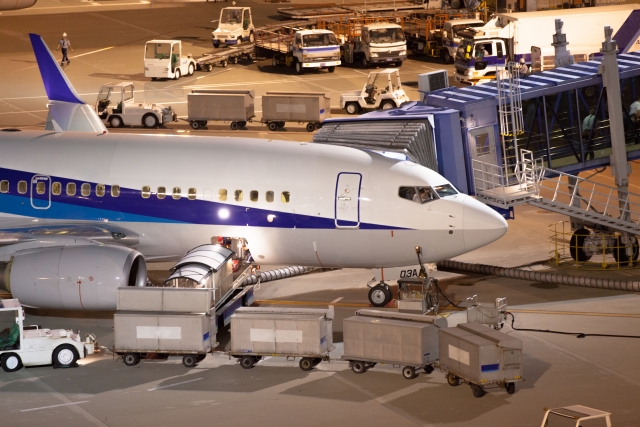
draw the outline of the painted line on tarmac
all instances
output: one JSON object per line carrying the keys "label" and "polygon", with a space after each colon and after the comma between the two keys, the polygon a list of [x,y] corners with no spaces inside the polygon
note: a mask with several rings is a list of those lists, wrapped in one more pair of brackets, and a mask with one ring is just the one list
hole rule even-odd
{"label": "painted line on tarmac", "polygon": [[71,59],[80,57],[107,50],[114,48],[116,46],[110,46],[112,47],[108,47],[101,49],[97,50],[81,54],[70,57]]}
{"label": "painted line on tarmac", "polygon": [[82,403],[86,403],[90,401],[80,401],[78,402],[73,402],[47,406],[35,408],[20,410],[20,412],[26,412],[52,408],[64,406],[75,405]]}
{"label": "painted line on tarmac", "polygon": [[337,303],[345,297],[340,297],[338,298],[337,298],[331,302],[329,303],[331,304],[335,304]]}
{"label": "painted line on tarmac", "polygon": [[193,382],[196,381],[204,379],[202,378],[197,378],[195,379],[194,379],[177,383],[159,387],[148,389],[146,390],[148,391],[152,391],[180,385]]}
{"label": "painted line on tarmac", "polygon": [[553,311],[542,310],[522,309],[509,309],[508,311],[513,313],[534,314],[557,315],[570,315],[579,316],[602,317],[613,317],[636,318],[640,318],[640,314],[624,313],[608,313],[586,312]]}

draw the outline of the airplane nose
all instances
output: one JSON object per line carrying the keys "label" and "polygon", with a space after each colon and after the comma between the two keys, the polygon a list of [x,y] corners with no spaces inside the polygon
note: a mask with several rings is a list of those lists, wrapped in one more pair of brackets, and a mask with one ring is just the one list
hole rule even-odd
{"label": "airplane nose", "polygon": [[468,196],[464,202],[463,215],[464,242],[466,250],[469,251],[479,248],[493,242],[501,237],[506,233],[508,226],[506,220],[494,210],[482,203]]}

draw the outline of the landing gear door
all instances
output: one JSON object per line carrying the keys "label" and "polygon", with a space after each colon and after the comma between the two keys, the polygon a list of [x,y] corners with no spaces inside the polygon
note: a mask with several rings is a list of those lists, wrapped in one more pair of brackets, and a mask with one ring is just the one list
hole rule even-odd
{"label": "landing gear door", "polygon": [[359,201],[362,178],[362,175],[358,173],[342,172],[338,174],[335,193],[335,224],[337,228],[358,228],[360,223],[360,206]]}
{"label": "landing gear door", "polygon": [[43,210],[48,209],[51,205],[51,189],[50,187],[51,181],[49,176],[39,175],[34,175],[31,180],[30,192],[31,206],[35,209],[39,209]]}

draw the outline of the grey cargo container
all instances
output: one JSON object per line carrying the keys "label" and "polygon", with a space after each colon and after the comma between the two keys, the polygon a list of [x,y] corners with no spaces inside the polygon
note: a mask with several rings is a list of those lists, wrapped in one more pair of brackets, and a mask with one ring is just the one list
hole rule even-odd
{"label": "grey cargo container", "polygon": [[118,289],[117,311],[124,311],[159,312],[189,313],[209,313],[213,303],[213,289],[201,289],[158,287],[123,287]]}
{"label": "grey cargo container", "polygon": [[438,343],[438,331],[447,327],[447,319],[440,317],[370,310],[359,310],[354,317],[346,318],[343,323],[344,349],[343,360],[348,360],[353,371],[357,373],[362,373],[377,363],[387,363],[403,367],[403,376],[408,379],[416,378],[415,368],[424,368],[427,373],[433,372],[433,365],[438,359],[439,352]]}
{"label": "grey cargo container", "polygon": [[231,121],[231,129],[235,130],[243,126],[255,116],[254,100],[255,94],[253,90],[193,90],[188,96],[188,120],[193,130],[207,125],[207,121]]}
{"label": "grey cargo container", "polygon": [[300,368],[308,371],[323,360],[328,360],[329,352],[333,349],[332,330],[333,309],[264,308],[244,307],[238,309],[231,319],[231,341],[229,354],[240,359],[241,366],[247,369],[251,368],[263,356],[301,357]]}
{"label": "grey cargo container", "polygon": [[439,333],[440,355],[439,368],[447,374],[447,379],[450,385],[457,386],[461,380],[470,384],[475,397],[482,397],[485,393],[484,388],[488,386],[505,387],[510,394],[515,393],[515,382],[523,381],[522,356],[523,345],[521,340],[512,336],[493,330],[487,326],[477,323],[463,323],[454,328],[441,329]]}
{"label": "grey cargo container", "polygon": [[331,116],[330,95],[323,93],[270,92],[262,97],[262,121],[268,124],[270,130],[275,130],[280,127],[284,127],[285,122],[296,122],[300,123],[307,122],[307,130],[312,131],[319,127],[322,121]]}

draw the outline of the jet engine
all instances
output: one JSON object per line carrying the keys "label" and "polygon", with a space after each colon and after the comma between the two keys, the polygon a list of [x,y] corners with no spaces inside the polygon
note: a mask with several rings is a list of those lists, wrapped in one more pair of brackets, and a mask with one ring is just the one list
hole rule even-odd
{"label": "jet engine", "polygon": [[23,9],[28,8],[34,5],[37,0],[0,0],[0,11],[6,11]]}
{"label": "jet engine", "polygon": [[28,249],[14,253],[10,261],[5,267],[3,277],[0,277],[0,284],[25,306],[53,309],[78,310],[116,310],[117,288],[129,286],[145,286],[147,278],[146,262],[139,252],[128,247],[105,245],[72,246]]}

